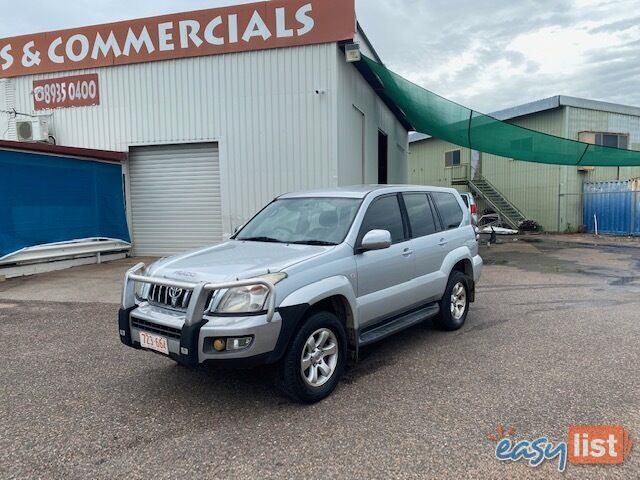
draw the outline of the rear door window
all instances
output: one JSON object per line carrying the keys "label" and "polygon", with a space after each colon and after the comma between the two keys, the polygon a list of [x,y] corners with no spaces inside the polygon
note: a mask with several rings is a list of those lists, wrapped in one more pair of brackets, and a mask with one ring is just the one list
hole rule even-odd
{"label": "rear door window", "polygon": [[405,240],[404,227],[397,195],[392,195],[379,198],[373,201],[366,213],[360,231],[358,245],[366,233],[372,230],[386,230],[390,232],[393,243],[398,243]]}
{"label": "rear door window", "polygon": [[428,197],[425,193],[411,193],[403,195],[411,230],[412,238],[417,238],[436,233],[437,229],[436,222],[430,204]]}
{"label": "rear door window", "polygon": [[444,230],[454,229],[460,226],[463,218],[463,212],[454,194],[443,192],[432,192],[431,195],[441,218]]}

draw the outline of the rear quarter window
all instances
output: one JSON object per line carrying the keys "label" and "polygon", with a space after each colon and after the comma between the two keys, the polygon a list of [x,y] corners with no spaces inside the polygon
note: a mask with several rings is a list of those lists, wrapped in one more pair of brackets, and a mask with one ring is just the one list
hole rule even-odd
{"label": "rear quarter window", "polygon": [[425,193],[411,193],[407,194],[403,194],[403,196],[411,228],[412,238],[420,237],[432,234],[437,232],[438,228],[430,206],[428,198]]}
{"label": "rear quarter window", "polygon": [[444,230],[453,229],[459,227],[463,218],[463,212],[454,194],[443,192],[432,192],[431,195],[437,208],[441,218]]}

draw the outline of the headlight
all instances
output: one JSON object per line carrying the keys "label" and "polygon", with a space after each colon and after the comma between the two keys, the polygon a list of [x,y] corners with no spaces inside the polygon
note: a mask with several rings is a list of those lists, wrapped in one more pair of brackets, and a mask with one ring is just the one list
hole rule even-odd
{"label": "headlight", "polygon": [[[263,311],[267,302],[269,294],[268,288],[263,285],[257,284],[244,287],[237,287],[229,289],[222,298],[216,310],[217,313],[234,313],[238,314],[245,313],[255,313]],[[281,281],[287,277],[286,273],[276,273],[262,276],[256,278],[268,281],[274,285]]]}
{"label": "headlight", "polygon": [[[148,284],[140,282],[135,282],[135,296],[138,301],[144,301],[146,298],[146,293],[148,290]],[[139,273],[142,276],[147,276],[149,268],[145,266]]]}

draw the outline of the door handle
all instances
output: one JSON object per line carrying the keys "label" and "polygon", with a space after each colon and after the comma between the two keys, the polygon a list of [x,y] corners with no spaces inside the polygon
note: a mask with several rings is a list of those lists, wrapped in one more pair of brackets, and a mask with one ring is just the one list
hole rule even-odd
{"label": "door handle", "polygon": [[441,238],[439,243],[437,244],[440,246],[445,246],[449,243],[448,242],[445,238]]}
{"label": "door handle", "polygon": [[408,248],[405,248],[403,251],[402,256],[407,257],[408,257],[414,253],[414,251]]}

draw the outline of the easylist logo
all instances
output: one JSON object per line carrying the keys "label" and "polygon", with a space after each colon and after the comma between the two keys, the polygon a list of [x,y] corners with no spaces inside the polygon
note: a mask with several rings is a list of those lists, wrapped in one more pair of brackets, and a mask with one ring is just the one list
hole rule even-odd
{"label": "easylist logo", "polygon": [[556,461],[558,472],[564,472],[568,463],[578,465],[613,465],[622,464],[631,452],[632,442],[628,432],[622,426],[612,425],[574,425],[569,427],[567,441],[555,442],[544,436],[533,439],[527,439],[517,440],[512,437],[515,431],[514,427],[506,429],[499,424],[494,433],[488,435],[489,439],[497,442],[494,453],[497,460],[504,461],[526,461],[530,467],[536,467],[547,461]]}

